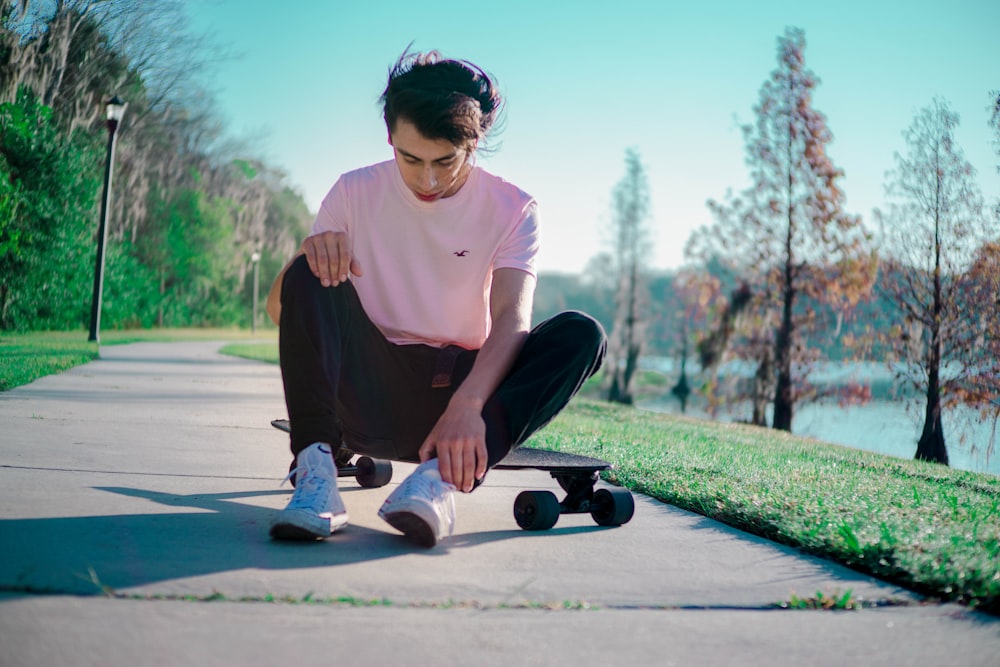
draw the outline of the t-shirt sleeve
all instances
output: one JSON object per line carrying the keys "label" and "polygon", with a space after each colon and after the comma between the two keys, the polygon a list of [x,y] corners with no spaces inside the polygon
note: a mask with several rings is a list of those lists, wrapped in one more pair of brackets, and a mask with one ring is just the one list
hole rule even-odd
{"label": "t-shirt sleeve", "polygon": [[322,201],[320,208],[312,228],[311,235],[315,235],[327,231],[348,232],[349,206],[347,179],[341,176]]}
{"label": "t-shirt sleeve", "polygon": [[537,203],[533,200],[525,206],[520,217],[507,237],[499,247],[493,266],[494,270],[502,268],[515,268],[526,272],[536,278],[535,262],[539,246],[538,238],[539,220]]}

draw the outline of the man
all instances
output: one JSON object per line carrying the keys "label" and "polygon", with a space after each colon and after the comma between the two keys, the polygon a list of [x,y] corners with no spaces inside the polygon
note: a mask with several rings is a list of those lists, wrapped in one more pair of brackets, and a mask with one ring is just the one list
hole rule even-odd
{"label": "man", "polygon": [[276,516],[270,531],[275,539],[323,539],[347,524],[347,512],[337,490],[334,455],[343,441],[354,452],[421,464],[384,502],[378,514],[415,543],[430,547],[453,532],[455,491],[472,492],[492,466],[555,416],[601,364],[607,340],[598,322],[581,313],[563,313],[530,330],[538,223],[537,203],[527,193],[475,166],[475,154],[495,122],[503,104],[494,81],[477,66],[431,53],[404,54],[392,69],[381,101],[393,159],[343,174],[323,202],[310,236],[303,241],[300,254],[282,270],[268,296],[267,311],[280,328],[279,349],[289,419],[296,491],[287,507]]}

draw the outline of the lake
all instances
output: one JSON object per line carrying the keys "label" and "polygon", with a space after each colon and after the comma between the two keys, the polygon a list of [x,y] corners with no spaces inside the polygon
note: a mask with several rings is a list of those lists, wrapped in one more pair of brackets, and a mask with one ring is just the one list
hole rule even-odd
{"label": "lake", "polygon": [[[833,443],[903,458],[913,458],[923,424],[923,403],[876,400],[860,406],[841,407],[834,403],[803,403],[795,406],[793,433]],[[963,408],[944,412],[942,418],[950,465],[957,469],[1000,475],[1000,447],[993,447],[1000,432],[992,422],[982,423],[973,411]],[[668,387],[664,396],[644,398],[636,403],[638,408],[680,415],[679,402],[670,395]],[[643,360],[641,367],[666,373],[672,378],[676,377],[671,360],[652,357]],[[724,421],[746,420],[750,414],[749,407],[737,406],[731,411],[721,410],[717,419]],[[686,415],[690,417],[711,419],[703,409],[689,403]],[[866,365],[864,371],[865,376],[881,374],[876,366]],[[840,376],[847,373],[843,364],[827,372]],[[891,377],[889,371],[881,367],[885,377]]]}

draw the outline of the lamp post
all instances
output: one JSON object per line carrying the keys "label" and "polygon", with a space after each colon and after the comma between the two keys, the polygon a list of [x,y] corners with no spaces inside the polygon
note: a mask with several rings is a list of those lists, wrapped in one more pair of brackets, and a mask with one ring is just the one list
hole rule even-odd
{"label": "lamp post", "polygon": [[260,254],[258,252],[254,252],[251,258],[253,265],[253,295],[252,318],[251,328],[252,332],[255,336],[256,329],[258,306],[259,278],[259,262],[261,258]]}
{"label": "lamp post", "polygon": [[99,336],[103,281],[105,249],[107,238],[107,219],[110,207],[114,154],[116,142],[116,131],[123,116],[126,105],[119,97],[115,96],[106,103],[107,125],[109,134],[107,148],[103,195],[100,212],[100,218],[98,234],[98,242],[91,313],[89,341],[99,343]]}

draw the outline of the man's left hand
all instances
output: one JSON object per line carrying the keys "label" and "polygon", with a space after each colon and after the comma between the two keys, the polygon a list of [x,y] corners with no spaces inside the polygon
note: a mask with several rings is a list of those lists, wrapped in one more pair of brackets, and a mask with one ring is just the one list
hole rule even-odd
{"label": "man's left hand", "polygon": [[485,476],[488,456],[485,441],[485,424],[481,415],[481,408],[474,406],[463,406],[450,404],[425,440],[419,451],[420,462],[427,461],[437,455],[439,470],[443,481],[450,483],[463,492],[470,492],[477,481]]}

